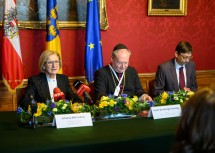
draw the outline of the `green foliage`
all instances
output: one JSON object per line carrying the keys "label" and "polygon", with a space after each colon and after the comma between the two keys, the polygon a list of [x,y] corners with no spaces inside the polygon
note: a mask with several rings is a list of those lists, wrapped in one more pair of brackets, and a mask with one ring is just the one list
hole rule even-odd
{"label": "green foliage", "polygon": [[160,96],[156,97],[152,100],[154,100],[153,104],[154,103],[153,105],[156,106],[168,105],[179,104],[181,105],[182,104],[187,100],[193,95],[194,95],[194,92],[190,91],[187,91],[181,90],[177,92],[163,92]]}
{"label": "green foliage", "polygon": [[[53,117],[56,114],[64,114],[77,113],[90,112],[93,119],[94,118],[98,118],[101,116],[109,115],[114,114],[141,115],[141,113],[145,111],[150,109],[150,107],[155,106],[170,105],[177,104],[181,104],[188,99],[194,94],[194,92],[181,90],[182,91],[176,92],[164,92],[159,96],[154,98],[152,102],[144,101],[146,102],[139,102],[137,96],[129,97],[128,96],[124,94],[118,97],[115,97],[111,95],[109,96],[103,96],[97,105],[90,105],[82,103],[72,103],[72,101],[60,100],[58,102],[46,101],[46,103],[37,103],[37,111],[34,115],[34,117],[45,116]],[[31,112],[31,107],[29,106],[28,110],[24,111],[20,106],[17,110],[17,112],[18,118],[20,123],[26,123],[30,121],[32,117]]]}

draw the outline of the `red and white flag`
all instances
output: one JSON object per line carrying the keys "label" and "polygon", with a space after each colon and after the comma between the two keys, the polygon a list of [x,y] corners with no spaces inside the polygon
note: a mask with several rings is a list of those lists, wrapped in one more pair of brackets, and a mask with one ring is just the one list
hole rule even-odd
{"label": "red and white flag", "polygon": [[2,65],[1,63],[2,69],[2,76],[4,84],[6,85],[8,89],[12,94],[15,92],[16,88],[22,85],[24,77],[23,65],[21,52],[19,35],[18,30],[17,13],[16,4],[16,0],[4,0],[4,5],[3,26],[3,35],[2,56]]}

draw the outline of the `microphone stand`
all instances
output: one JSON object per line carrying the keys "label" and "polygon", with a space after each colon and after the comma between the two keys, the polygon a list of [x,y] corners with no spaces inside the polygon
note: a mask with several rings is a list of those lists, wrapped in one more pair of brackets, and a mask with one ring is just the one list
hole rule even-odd
{"label": "microphone stand", "polygon": [[32,126],[34,130],[36,127],[36,123],[35,125],[36,120],[34,114],[32,120]]}
{"label": "microphone stand", "polygon": [[37,110],[37,103],[33,97],[32,95],[30,96],[31,100],[30,103],[31,107],[32,119],[32,128],[34,129],[36,126],[36,119],[34,115],[35,112],[36,114]]}
{"label": "microphone stand", "polygon": [[87,92],[83,92],[84,99],[84,103],[91,105],[93,104],[93,101],[89,94]]}

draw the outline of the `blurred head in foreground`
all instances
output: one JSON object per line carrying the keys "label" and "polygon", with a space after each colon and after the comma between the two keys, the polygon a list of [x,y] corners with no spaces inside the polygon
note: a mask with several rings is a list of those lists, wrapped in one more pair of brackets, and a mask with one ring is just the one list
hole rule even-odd
{"label": "blurred head in foreground", "polygon": [[201,90],[200,90],[186,102],[185,103],[182,109],[182,114],[179,125],[177,130],[176,139],[176,144],[174,147],[173,153],[210,153],[215,152],[215,89],[213,88],[205,88]]}

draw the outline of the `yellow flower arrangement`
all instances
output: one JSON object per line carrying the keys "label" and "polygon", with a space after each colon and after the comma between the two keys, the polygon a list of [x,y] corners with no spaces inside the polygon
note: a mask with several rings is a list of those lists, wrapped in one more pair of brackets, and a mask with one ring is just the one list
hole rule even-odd
{"label": "yellow flower arrangement", "polygon": [[60,100],[58,102],[54,102],[47,100],[46,103],[39,103],[38,101],[36,108],[36,113],[32,114],[31,106],[29,105],[27,112],[20,107],[18,107],[17,112],[18,117],[20,122],[24,123],[31,122],[33,115],[35,118],[44,117],[52,117],[52,119],[55,114],[63,114],[76,113],[85,112],[89,112],[91,111],[91,107],[89,105],[82,103],[72,103],[72,101]]}
{"label": "yellow flower arrangement", "polygon": [[102,96],[99,102],[98,103],[98,111],[100,115],[100,116],[104,116],[118,114],[126,114],[128,115],[137,114],[144,109],[144,104],[140,102],[138,102],[138,98],[137,96],[129,97],[128,98],[126,94],[124,94],[118,97],[115,97],[111,95],[107,96]]}
{"label": "yellow flower arrangement", "polygon": [[[43,110],[44,112],[47,108],[47,104],[46,106],[44,103],[37,103],[37,112],[35,113],[34,114],[35,117],[41,116],[43,114]],[[53,109],[53,111],[54,111],[54,110]]]}
{"label": "yellow flower arrangement", "polygon": [[183,104],[183,102],[184,102],[190,98],[191,96],[195,94],[194,92],[190,91],[181,90],[177,92],[168,92],[164,91],[160,96],[154,98],[153,101],[153,105],[155,106],[166,105],[179,104]]}
{"label": "yellow flower arrangement", "polygon": [[[195,94],[194,92],[181,90],[182,91],[176,92],[164,92],[159,96],[154,98],[152,102],[144,101],[146,102],[139,102],[137,96],[127,97],[126,93],[118,97],[114,97],[113,95],[105,96],[101,97],[101,98],[96,105],[90,105],[83,103],[72,103],[72,101],[60,100],[58,102],[46,101],[46,103],[37,103],[37,108],[36,112],[32,115],[37,118],[43,116],[52,117],[52,119],[55,114],[68,114],[73,113],[90,112],[92,117],[92,118],[96,119],[101,118],[104,116],[106,116],[122,114],[133,116],[141,115],[141,113],[145,111],[150,109],[150,107],[155,106],[168,105],[177,104],[181,104]],[[27,111],[24,110],[20,107],[18,107],[17,112],[19,119],[20,122],[27,122],[31,121],[32,117],[31,108],[30,105]]]}

